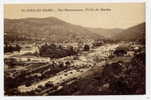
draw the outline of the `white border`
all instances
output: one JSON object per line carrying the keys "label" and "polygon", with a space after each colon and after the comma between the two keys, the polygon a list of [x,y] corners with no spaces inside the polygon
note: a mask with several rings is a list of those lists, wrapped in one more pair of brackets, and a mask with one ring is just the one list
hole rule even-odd
{"label": "white border", "polygon": [[[150,0],[6,0],[4,1],[0,1],[0,37],[0,81],[0,99],[11,100],[18,100],[22,99],[24,100],[28,99],[35,100],[50,100],[48,99],[55,100],[75,100],[80,99],[80,100],[84,99],[89,100],[97,99],[108,100],[151,100],[151,76],[151,67],[150,69],[151,61],[151,34],[149,34],[151,31],[151,6],[150,8],[151,3]],[[146,95],[138,95],[120,96],[107,96],[109,95],[103,96],[52,96],[42,97],[38,96],[32,97],[33,96],[21,97],[4,97],[3,93],[3,78],[4,80],[3,75],[4,75],[3,73],[4,69],[3,64],[4,66],[3,57],[4,53],[3,52],[3,32],[4,34],[3,19],[4,17],[3,4],[7,4],[30,3],[37,3],[35,4],[42,3],[116,3],[118,2],[122,3],[127,2],[146,2]]]}
{"label": "white border", "polygon": [[151,66],[151,60],[150,62],[151,58],[151,47],[150,49],[151,45],[151,36],[150,31],[151,33],[151,27],[150,29],[151,25],[151,9],[150,4],[151,6],[151,1],[149,0],[146,2],[146,15],[145,13],[146,17],[146,95],[149,96],[150,100],[151,98],[151,70],[150,66],[151,68],[150,64]]}
{"label": "white border", "polygon": [[4,46],[3,39],[3,34],[4,30],[3,25],[3,13],[4,15],[3,8],[3,2],[0,2],[0,13],[1,11],[0,16],[0,67],[1,65],[0,70],[0,97],[2,97],[4,93],[3,90],[4,92],[3,88],[4,90],[3,86],[4,86],[3,82],[4,76],[3,78],[4,74],[4,63],[3,54],[4,56],[3,49],[3,44]]}
{"label": "white border", "polygon": [[108,3],[115,2],[143,2],[148,0],[35,0],[37,1],[33,0],[4,0],[4,3],[84,3],[82,2],[87,3],[93,3],[91,2],[95,3],[99,2],[103,2],[107,3],[108,1]]}

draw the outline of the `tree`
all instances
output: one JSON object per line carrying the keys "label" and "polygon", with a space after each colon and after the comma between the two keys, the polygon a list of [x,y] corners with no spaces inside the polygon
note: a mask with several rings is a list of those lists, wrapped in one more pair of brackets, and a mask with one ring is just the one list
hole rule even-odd
{"label": "tree", "polygon": [[89,45],[86,44],[84,47],[84,51],[89,51],[90,49]]}

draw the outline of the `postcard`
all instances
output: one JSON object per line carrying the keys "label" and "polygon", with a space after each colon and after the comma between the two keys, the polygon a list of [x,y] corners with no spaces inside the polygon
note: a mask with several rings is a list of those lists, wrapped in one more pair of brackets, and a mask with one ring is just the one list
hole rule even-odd
{"label": "postcard", "polygon": [[4,7],[4,96],[85,96],[130,95],[146,95],[146,89],[146,40],[145,3],[139,3],[134,3],[57,3],[35,4],[5,4]]}

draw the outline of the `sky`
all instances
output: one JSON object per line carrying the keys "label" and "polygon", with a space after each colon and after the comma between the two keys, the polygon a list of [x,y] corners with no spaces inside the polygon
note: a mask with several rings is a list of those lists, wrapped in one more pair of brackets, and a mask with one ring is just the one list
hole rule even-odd
{"label": "sky", "polygon": [[32,17],[37,18],[56,17],[67,22],[74,24],[88,27],[101,28],[124,28],[122,29],[128,28],[135,25],[139,24],[145,21],[145,3],[90,3],[84,4],[80,3],[74,4],[73,3],[69,4],[57,4],[53,3],[55,4],[6,4],[4,7],[4,16],[5,18],[14,19],[27,18]]}

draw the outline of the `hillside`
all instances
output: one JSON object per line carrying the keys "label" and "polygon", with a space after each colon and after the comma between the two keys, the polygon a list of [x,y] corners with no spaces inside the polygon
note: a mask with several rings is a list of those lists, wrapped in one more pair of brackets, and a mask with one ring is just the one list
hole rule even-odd
{"label": "hillside", "polygon": [[135,26],[129,28],[117,34],[114,38],[116,40],[124,40],[128,41],[139,40],[145,40],[145,23],[140,23],[142,24],[139,24]]}
{"label": "hillside", "polygon": [[23,38],[27,38],[24,40],[41,40],[48,41],[63,42],[61,41],[73,42],[91,40],[102,39],[119,40],[117,41],[126,40],[144,40],[145,28],[145,23],[140,24],[124,30],[122,29],[116,28],[112,29],[96,28],[85,27],[78,25],[71,24],[69,23],[54,17],[49,17],[47,18],[31,18],[13,19],[5,19],[4,22],[4,31],[10,39],[18,40],[18,39],[22,40]]}
{"label": "hillside", "polygon": [[91,39],[96,39],[101,38],[103,37],[95,33],[90,32],[90,31],[85,28],[81,26],[71,24],[54,17],[50,17],[48,18],[34,18],[16,19],[5,19],[5,27],[4,29],[7,34],[12,36],[14,37],[19,36],[35,39],[33,38],[40,39],[44,39],[50,41],[57,41],[57,42],[66,40],[67,41],[75,41]]}
{"label": "hillside", "polygon": [[92,32],[102,36],[107,39],[111,39],[119,33],[123,31],[123,29],[117,28],[110,29],[98,28],[87,28],[88,30]]}
{"label": "hillside", "polygon": [[94,33],[99,34],[105,38],[107,39],[121,41],[125,40],[126,41],[140,40],[144,40],[145,38],[145,23],[140,23],[142,24],[139,24],[135,26],[133,26],[127,29],[118,29],[120,28],[111,29],[95,28],[87,28],[88,30]]}

